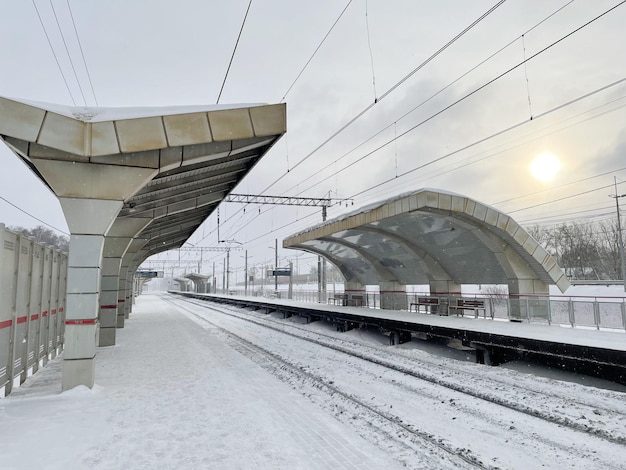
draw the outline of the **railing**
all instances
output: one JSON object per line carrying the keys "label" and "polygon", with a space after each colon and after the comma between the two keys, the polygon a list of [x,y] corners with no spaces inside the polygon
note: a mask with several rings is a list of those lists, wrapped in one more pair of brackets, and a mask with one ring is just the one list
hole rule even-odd
{"label": "railing", "polygon": [[66,254],[35,242],[31,239],[7,230],[4,225],[0,223],[0,397],[10,394],[17,380],[22,383],[61,351],[64,343],[64,329],[67,267],[68,261]]}
{"label": "railing", "polygon": [[[469,295],[463,294],[462,299],[482,299],[485,304],[485,311],[483,317],[504,320],[553,325],[563,325],[573,327],[614,330],[626,330],[626,297],[592,296],[553,296],[533,295],[517,296],[502,294],[493,294],[487,295],[481,294]],[[293,290],[292,300],[303,302],[318,302],[318,292],[311,290]],[[380,294],[376,292],[365,292],[363,303],[365,307],[380,309]],[[264,291],[259,290],[250,295],[279,298],[287,298],[287,290],[279,290],[277,296],[272,288]],[[422,292],[407,293],[407,310],[410,303],[418,303],[418,298],[430,294]],[[336,293],[327,291],[325,303],[332,302]],[[447,298],[451,301],[462,297],[457,294],[450,294]],[[244,295],[243,289],[230,291],[234,295]]]}

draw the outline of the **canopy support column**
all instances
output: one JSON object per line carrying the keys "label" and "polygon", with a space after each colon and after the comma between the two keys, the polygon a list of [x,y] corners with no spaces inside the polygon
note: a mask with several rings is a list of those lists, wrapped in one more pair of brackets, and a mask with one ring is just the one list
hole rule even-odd
{"label": "canopy support column", "polygon": [[549,320],[549,285],[535,279],[508,279],[509,301],[509,318],[514,321],[520,321],[531,318],[536,319],[544,319],[547,323]]}
{"label": "canopy support column", "polygon": [[353,306],[364,306],[365,304],[366,289],[364,285],[357,281],[346,281],[344,284],[344,289],[346,305]]}
{"label": "canopy support column", "polygon": [[381,309],[404,310],[408,310],[408,302],[406,292],[406,285],[393,281],[383,281],[379,283],[380,289]]}
{"label": "canopy support column", "polygon": [[67,288],[65,342],[62,382],[62,390],[68,390],[79,385],[93,387],[95,374],[95,359],[98,330],[99,299],[101,283],[101,269],[105,235],[122,207],[122,201],[95,199],[84,199],[60,197],[59,199],[71,232],[68,262],[68,277]]}
{"label": "canopy support column", "polygon": [[435,296],[440,298],[440,304],[432,309],[433,313],[437,312],[441,315],[447,315],[449,312],[448,308],[452,299],[461,295],[461,285],[449,279],[445,279],[443,280],[432,280],[429,282],[430,292],[430,296]]}

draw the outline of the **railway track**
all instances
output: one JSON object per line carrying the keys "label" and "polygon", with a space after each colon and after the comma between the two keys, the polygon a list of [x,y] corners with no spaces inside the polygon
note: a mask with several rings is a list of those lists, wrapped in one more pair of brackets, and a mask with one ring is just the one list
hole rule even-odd
{"label": "railway track", "polygon": [[[507,398],[506,390],[507,384],[501,383],[489,383],[482,389],[477,389],[470,384],[458,383],[445,376],[438,376],[428,369],[422,370],[397,363],[398,358],[377,348],[366,346],[320,333],[313,333],[301,327],[265,317],[261,318],[228,307],[209,305],[204,301],[178,298],[176,304],[180,309],[182,302],[214,311],[240,321],[251,323],[263,328],[275,331],[351,357],[356,360],[363,361],[446,389],[488,403],[491,407],[495,404],[517,413],[542,420],[552,426],[562,427],[622,447],[626,442],[626,438],[609,430],[579,422],[559,411],[553,412]],[[296,375],[303,381],[337,399],[341,397],[342,405],[362,410],[367,415],[367,419],[376,421],[380,430],[388,436],[404,436],[402,441],[405,446],[414,447],[416,442],[425,442],[445,452],[454,459],[460,459],[464,465],[473,468],[498,468],[498,466],[483,463],[480,458],[467,449],[461,448],[403,421],[398,415],[370,404],[353,393],[348,393],[335,385],[333,381],[289,361],[266,348],[252,342],[235,333],[217,325],[193,309],[185,308],[187,312],[203,322],[210,323],[236,342],[247,351],[248,355],[255,351],[263,357],[256,361],[260,363],[270,358],[279,367],[273,366],[273,372],[283,376],[288,369],[290,375]],[[408,393],[415,393],[419,391],[411,385],[402,385]],[[497,385],[498,394],[487,391]],[[537,392],[526,390],[535,394],[533,401],[537,401]],[[453,405],[457,399],[451,397],[450,401]],[[605,415],[612,410],[602,410]],[[561,445],[555,442],[555,448]],[[590,408],[587,413],[593,412]]]}

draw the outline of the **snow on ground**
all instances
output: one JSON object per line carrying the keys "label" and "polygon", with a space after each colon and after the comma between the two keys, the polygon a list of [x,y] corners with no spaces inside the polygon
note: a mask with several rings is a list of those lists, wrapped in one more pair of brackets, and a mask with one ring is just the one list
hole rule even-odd
{"label": "snow on ground", "polygon": [[[319,391],[293,379],[281,381],[235,349],[216,327],[183,314],[156,295],[140,296],[126,328],[118,331],[117,346],[99,349],[96,359],[96,385],[92,391],[82,386],[60,394],[60,359],[55,359],[6,399],[0,399],[0,438],[6,447],[0,457],[1,470],[32,469],[71,469],[330,468],[427,468],[450,468],[449,462],[433,460],[431,454],[413,455],[380,437],[378,447],[368,440],[369,425],[355,413],[344,413]],[[463,395],[389,371],[348,361],[336,353],[323,353],[317,348],[213,312],[202,314],[298,362],[304,370],[320,375],[354,395],[366,394],[369,401],[462,450],[486,458],[487,468],[529,468],[531,462],[551,468],[620,468],[604,462],[620,461],[619,451],[626,455],[625,447],[527,417]],[[416,339],[402,346],[390,348],[386,338],[373,329],[359,329],[339,334],[323,321],[302,326],[296,317],[279,322],[305,328],[309,333],[344,339],[380,350],[380,354],[444,379],[489,390],[496,384],[502,397],[507,393],[520,403],[602,429],[615,436],[626,435],[620,410],[626,410],[626,387],[586,377],[518,363],[494,368],[473,364],[473,354],[459,344],[440,345]],[[534,395],[552,397],[550,404],[542,404]],[[261,321],[271,317],[247,312]]]}
{"label": "snow on ground", "polygon": [[363,462],[358,468],[400,468],[391,458],[359,437],[349,426],[340,423],[228,346],[210,330],[202,329],[154,296],[141,296],[125,329],[118,330],[117,346],[99,349],[96,359],[96,386],[91,391],[83,386],[60,394],[60,358],[55,359],[7,398],[0,400],[0,440],[5,445],[0,457],[0,470],[60,469],[283,469],[356,468],[351,462]]}

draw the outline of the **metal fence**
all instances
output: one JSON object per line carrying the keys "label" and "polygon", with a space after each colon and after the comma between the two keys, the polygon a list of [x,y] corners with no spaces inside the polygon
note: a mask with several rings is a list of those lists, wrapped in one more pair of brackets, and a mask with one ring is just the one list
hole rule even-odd
{"label": "metal fence", "polygon": [[[476,312],[480,318],[489,318],[503,320],[519,321],[537,324],[560,325],[585,328],[615,330],[626,330],[626,297],[616,297],[552,296],[513,296],[493,294],[494,295],[465,295],[461,297],[449,296],[450,304],[457,298],[483,300],[485,309]],[[310,290],[293,290],[292,300],[303,302],[318,302],[318,292]],[[376,292],[365,292],[362,306],[372,308],[380,308],[380,294]],[[280,290],[277,297],[272,288],[250,294],[258,296],[287,298],[287,291]],[[418,297],[428,296],[428,293],[407,293],[407,305],[418,302]],[[329,291],[326,295],[326,303],[333,302],[335,294]],[[235,295],[244,295],[243,290],[234,290],[229,293]],[[459,313],[458,309],[454,312]]]}
{"label": "metal fence", "polygon": [[53,248],[37,243],[31,239],[7,230],[4,224],[0,224],[0,396],[5,396],[11,393],[15,382],[19,379],[20,384],[63,350],[67,267],[68,262],[67,255]]}

